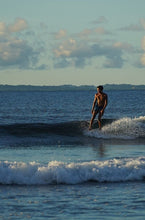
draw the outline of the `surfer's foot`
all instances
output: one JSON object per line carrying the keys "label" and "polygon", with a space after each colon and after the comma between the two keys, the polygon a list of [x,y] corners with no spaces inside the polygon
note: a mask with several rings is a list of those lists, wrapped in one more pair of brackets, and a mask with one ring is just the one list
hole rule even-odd
{"label": "surfer's foot", "polygon": [[90,125],[89,130],[92,130],[92,127]]}

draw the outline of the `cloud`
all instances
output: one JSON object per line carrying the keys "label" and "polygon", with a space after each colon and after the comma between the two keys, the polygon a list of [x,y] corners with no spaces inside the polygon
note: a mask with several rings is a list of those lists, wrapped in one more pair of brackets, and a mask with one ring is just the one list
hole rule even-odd
{"label": "cloud", "polygon": [[27,29],[28,25],[26,21],[24,19],[18,18],[17,18],[13,24],[9,25],[5,24],[7,23],[1,22],[0,23],[0,36],[6,35],[5,36],[12,34],[10,33],[19,32],[20,32],[26,29]]}
{"label": "cloud", "polygon": [[31,68],[37,63],[38,59],[38,53],[40,52],[33,50],[33,49],[28,43],[22,40],[18,39],[7,39],[3,42],[0,42],[0,64],[1,68],[3,68],[8,67],[6,68],[12,67],[16,67],[22,69],[26,68]]}
{"label": "cloud", "polygon": [[27,29],[28,25],[26,21],[24,19],[18,18],[17,18],[14,23],[15,24],[12,24],[8,26],[8,30],[11,32],[17,32],[22,31],[26,29]]}
{"label": "cloud", "polygon": [[58,47],[53,50],[53,51],[55,55],[55,57],[66,56],[64,57],[69,57],[73,50],[77,50],[76,49],[77,44],[76,46],[76,40],[75,40],[71,38],[67,40],[62,42]]}
{"label": "cloud", "polygon": [[142,66],[145,66],[145,52],[141,57],[141,62]]}
{"label": "cloud", "polygon": [[85,29],[79,33],[75,35],[77,36],[75,37],[86,38],[87,38],[92,35],[92,31],[93,33],[92,29],[86,29],[88,28]]}
{"label": "cloud", "polygon": [[6,27],[4,22],[0,22],[0,36],[5,34],[6,30]]}
{"label": "cloud", "polygon": [[140,56],[138,61],[137,59],[137,63],[136,61],[135,65],[138,69],[139,68],[145,68],[145,36],[144,36],[141,42],[141,50],[139,52]]}
{"label": "cloud", "polygon": [[120,57],[120,53],[118,50],[118,55],[115,51],[115,53],[113,52],[112,56],[110,56],[112,55],[106,56],[107,57],[106,61],[103,65],[104,68],[122,68],[124,64],[124,60],[125,61],[122,57],[121,55]]}
{"label": "cloud", "polygon": [[63,29],[59,30],[59,31],[55,33],[55,38],[57,39],[61,39],[65,37],[66,37],[67,33],[67,31]]}
{"label": "cloud", "polygon": [[94,29],[94,33],[96,33],[102,35],[108,35],[109,34],[110,36],[111,32],[106,30],[102,27],[99,27]]}
{"label": "cloud", "polygon": [[120,30],[127,31],[142,31],[145,29],[140,25],[142,24],[130,24],[130,25],[120,28]]}
{"label": "cloud", "polygon": [[98,37],[102,35],[111,35],[113,34],[109,31],[105,30],[105,28],[101,27],[96,27],[98,28],[93,28],[91,29],[87,28],[80,32],[80,33],[73,35],[76,37],[78,37],[83,39],[87,38],[85,39],[90,39]]}
{"label": "cloud", "polygon": [[145,36],[144,36],[141,43],[141,47],[145,52]]}
{"label": "cloud", "polygon": [[42,64],[35,69],[37,70],[48,70],[49,68],[49,66],[45,64]]}
{"label": "cloud", "polygon": [[104,17],[106,16],[100,16],[100,17],[93,21],[92,23],[95,24],[100,24],[107,23],[109,21]]}
{"label": "cloud", "polygon": [[145,29],[145,20],[144,19],[140,19],[140,21],[136,24],[131,24],[127,26],[125,26],[121,28],[120,29],[120,30],[125,31],[144,31]]}
{"label": "cloud", "polygon": [[20,35],[15,36],[15,32],[20,34],[23,30],[27,31],[28,27],[28,26],[27,22],[23,19],[19,18],[17,18],[13,24],[8,25],[4,22],[0,22],[0,68],[2,69],[7,68],[11,68],[28,69],[37,68],[37,64],[41,53],[43,49],[44,48],[40,47],[34,48],[31,44],[31,43],[27,41],[20,38]]}
{"label": "cloud", "polygon": [[140,21],[141,24],[145,31],[145,19],[142,18]]}
{"label": "cloud", "polygon": [[53,54],[54,52],[55,67],[58,68],[64,68],[69,66],[73,66],[77,67],[82,68],[87,65],[90,65],[93,58],[96,58],[96,62],[97,62],[97,58],[102,57],[104,57],[106,60],[102,67],[107,68],[122,68],[125,60],[122,58],[123,54],[123,49],[120,44],[120,46],[114,45],[96,44],[90,44],[86,41],[81,41],[81,42],[71,38],[63,42],[54,49]]}
{"label": "cloud", "polygon": [[120,49],[129,53],[133,53],[132,52],[136,53],[138,51],[136,50],[135,50],[133,46],[131,44],[123,42],[118,42],[120,41],[116,42],[113,44],[113,47]]}
{"label": "cloud", "polygon": [[[55,41],[55,44],[53,48],[53,56],[54,68],[64,68],[72,66],[74,67],[81,68],[85,67],[86,65],[90,65],[93,58],[101,57],[105,57],[107,61],[104,65],[104,67],[120,68],[123,64],[123,60],[121,57],[122,56],[121,52],[123,48],[116,47],[112,45],[112,47],[100,45],[102,41],[98,39],[100,38],[100,36],[104,35],[109,35],[112,33],[108,31],[107,31],[102,27],[98,27],[94,28],[87,28],[80,32],[75,34],[72,34],[68,35],[66,30],[62,29],[55,33],[53,33],[54,38],[60,40],[56,43]],[[112,50],[117,53],[117,57],[115,60],[115,56],[111,59],[108,55]],[[97,23],[101,23],[106,22],[106,21],[105,17],[100,17]],[[119,55],[118,51],[120,51],[120,57]],[[117,59],[121,60],[117,62]],[[99,42],[98,44],[95,42]],[[112,61],[113,58],[114,61]]]}
{"label": "cloud", "polygon": [[71,66],[73,66],[73,63],[71,59],[67,59],[66,57],[60,57],[60,58],[56,60],[55,58],[54,61],[54,68],[65,68]]}
{"label": "cloud", "polygon": [[143,51],[144,51],[144,52],[141,57],[141,61],[140,59],[141,63],[141,64],[144,68],[145,66],[145,35],[142,40],[141,46]]}

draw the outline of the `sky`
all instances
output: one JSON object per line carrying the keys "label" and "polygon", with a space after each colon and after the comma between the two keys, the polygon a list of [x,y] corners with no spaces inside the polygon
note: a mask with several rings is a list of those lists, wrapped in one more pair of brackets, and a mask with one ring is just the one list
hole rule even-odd
{"label": "sky", "polygon": [[145,85],[145,0],[0,0],[0,84],[19,85],[63,85],[70,84],[77,85],[124,84]]}

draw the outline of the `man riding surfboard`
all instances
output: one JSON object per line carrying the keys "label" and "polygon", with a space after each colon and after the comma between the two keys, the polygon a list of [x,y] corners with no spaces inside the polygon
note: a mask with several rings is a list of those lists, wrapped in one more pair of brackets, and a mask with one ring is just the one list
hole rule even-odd
{"label": "man riding surfboard", "polygon": [[104,113],[104,111],[108,103],[108,98],[107,93],[106,95],[103,91],[103,86],[98,86],[97,89],[97,93],[95,95],[92,107],[92,117],[90,123],[89,130],[93,129],[92,128],[92,125],[95,118],[98,113],[98,121],[99,129],[101,129],[101,119]]}

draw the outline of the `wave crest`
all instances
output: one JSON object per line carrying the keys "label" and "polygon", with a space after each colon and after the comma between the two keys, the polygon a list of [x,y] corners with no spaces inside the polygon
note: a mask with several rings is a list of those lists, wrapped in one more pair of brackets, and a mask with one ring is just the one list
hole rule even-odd
{"label": "wave crest", "polygon": [[43,165],[35,162],[26,163],[20,162],[7,162],[9,161],[0,162],[0,184],[4,184],[35,185],[63,184],[78,184],[93,181],[100,182],[120,182],[131,181],[144,180],[145,176],[145,157],[140,157],[138,158],[128,158],[114,159],[102,161],[94,161],[78,163],[67,163],[55,161],[50,161],[47,165]]}
{"label": "wave crest", "polygon": [[98,138],[103,138],[108,139],[112,138],[125,139],[132,139],[141,138],[145,138],[145,116],[142,116],[138,118],[124,118],[116,120],[111,123],[107,124],[103,126],[101,131],[100,131],[97,129],[95,129],[91,131],[90,132],[86,131],[85,132],[86,135]]}

